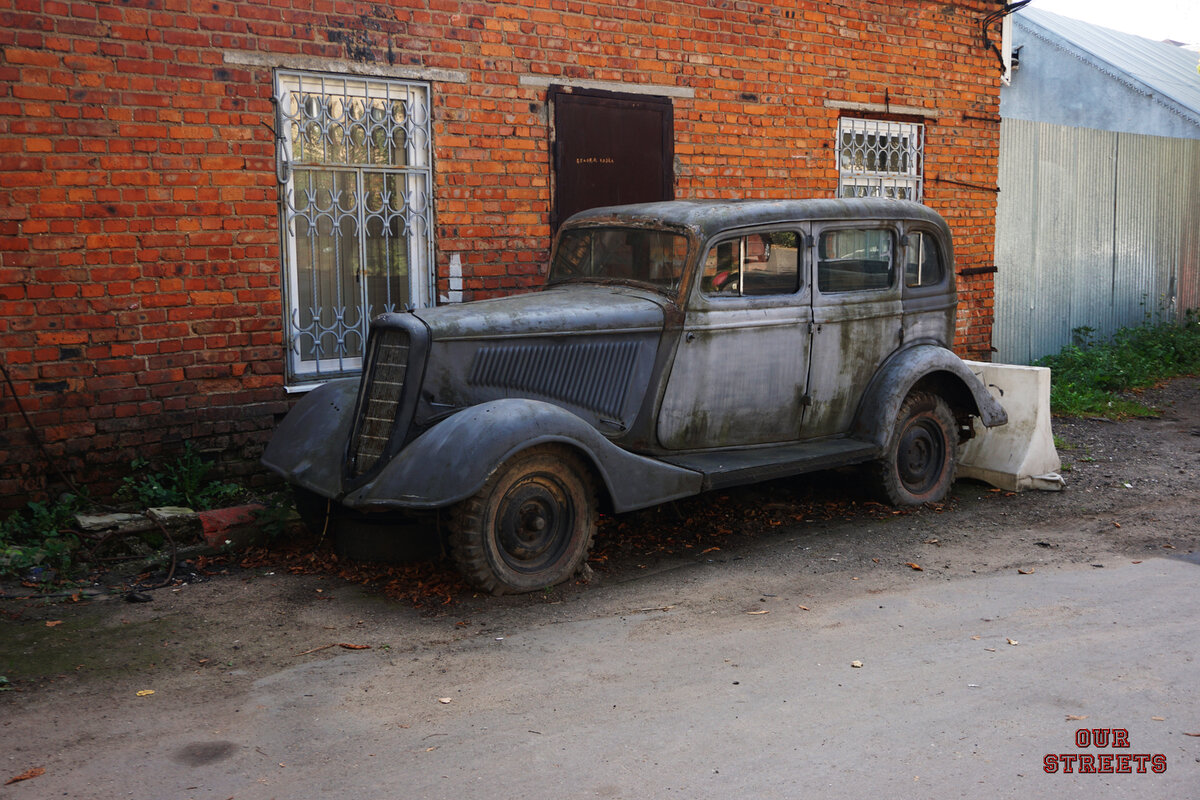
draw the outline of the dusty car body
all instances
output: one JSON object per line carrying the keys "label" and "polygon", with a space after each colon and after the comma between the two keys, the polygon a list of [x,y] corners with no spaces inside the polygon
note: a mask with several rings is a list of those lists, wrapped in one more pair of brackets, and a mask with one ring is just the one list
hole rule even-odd
{"label": "dusty car body", "polygon": [[310,392],[279,425],[262,462],[294,485],[303,507],[323,511],[322,527],[340,513],[375,514],[402,509],[449,509],[449,544],[460,569],[477,586],[497,593],[535,590],[571,578],[587,556],[598,506],[621,513],[712,489],[853,464],[872,463],[881,494],[893,504],[913,504],[942,499],[953,480],[955,451],[971,434],[973,417],[989,427],[1005,423],[1005,412],[952,350],[956,302],[951,235],[944,221],[929,208],[902,200],[846,199],[724,202],[681,201],[597,209],[574,215],[557,234],[546,287],[529,294],[380,316],[373,321],[362,377],[333,381]]}

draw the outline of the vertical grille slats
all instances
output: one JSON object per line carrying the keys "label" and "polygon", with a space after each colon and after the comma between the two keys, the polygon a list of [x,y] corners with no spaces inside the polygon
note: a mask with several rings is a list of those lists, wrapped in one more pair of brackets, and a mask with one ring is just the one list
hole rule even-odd
{"label": "vertical grille slats", "polygon": [[353,465],[355,474],[361,474],[373,468],[384,455],[394,427],[398,408],[402,397],[408,365],[410,347],[408,334],[401,330],[383,330],[379,334],[371,362],[360,415],[356,421],[353,451]]}

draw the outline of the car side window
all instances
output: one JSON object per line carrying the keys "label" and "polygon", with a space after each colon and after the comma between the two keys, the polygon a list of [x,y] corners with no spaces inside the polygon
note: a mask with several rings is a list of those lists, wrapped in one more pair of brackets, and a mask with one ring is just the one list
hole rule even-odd
{"label": "car side window", "polygon": [[941,283],[944,276],[944,264],[936,241],[931,234],[923,232],[914,232],[907,235],[907,245],[905,249],[905,287],[914,288],[932,286]]}
{"label": "car side window", "polygon": [[748,234],[719,241],[711,247],[706,258],[701,283],[703,293],[709,296],[754,296],[788,294],[796,293],[800,287],[800,245],[804,239],[797,233],[789,230]]}
{"label": "car side window", "polygon": [[885,289],[892,286],[894,277],[893,238],[890,230],[878,229],[840,229],[823,231],[820,236],[818,250],[818,288],[823,293],[831,293]]}

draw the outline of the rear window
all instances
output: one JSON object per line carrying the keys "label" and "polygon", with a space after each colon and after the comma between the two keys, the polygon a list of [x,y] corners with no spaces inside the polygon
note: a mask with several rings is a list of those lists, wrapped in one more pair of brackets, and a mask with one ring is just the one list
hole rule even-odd
{"label": "rear window", "polygon": [[905,249],[905,287],[916,288],[932,286],[941,283],[945,274],[944,264],[936,240],[929,233],[921,232],[907,235],[907,245]]}

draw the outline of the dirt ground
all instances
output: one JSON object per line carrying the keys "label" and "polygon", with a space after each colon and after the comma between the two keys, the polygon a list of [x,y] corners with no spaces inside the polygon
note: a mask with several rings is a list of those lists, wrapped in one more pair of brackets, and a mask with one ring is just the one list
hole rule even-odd
{"label": "dirt ground", "polygon": [[[1067,566],[1125,564],[1167,554],[1195,558],[1200,548],[1200,378],[1191,376],[1146,392],[1142,399],[1162,411],[1160,418],[1116,423],[1097,419],[1055,419],[1067,488],[1060,492],[1007,493],[962,480],[943,505],[899,511],[877,504],[862,492],[856,472],[842,471],[717,493],[603,521],[592,561],[593,578],[532,595],[499,598],[477,595],[457,580],[445,562],[422,563],[381,573],[348,565],[330,571],[330,557],[277,550],[241,560],[181,564],[174,585],[148,593],[152,601],[133,603],[116,593],[81,600],[0,600],[0,673],[10,682],[0,694],[0,797],[70,796],[99,796],[72,782],[92,780],[104,759],[155,726],[184,730],[199,707],[241,696],[283,671],[354,654],[366,663],[437,662],[443,649],[475,639],[486,642],[559,623],[678,607],[695,618],[734,606],[749,614],[784,597],[801,608],[904,587],[1019,571],[1026,575]],[[224,757],[215,744],[173,755],[180,765],[208,764]],[[2,782],[32,771],[37,775],[5,787]]]}

